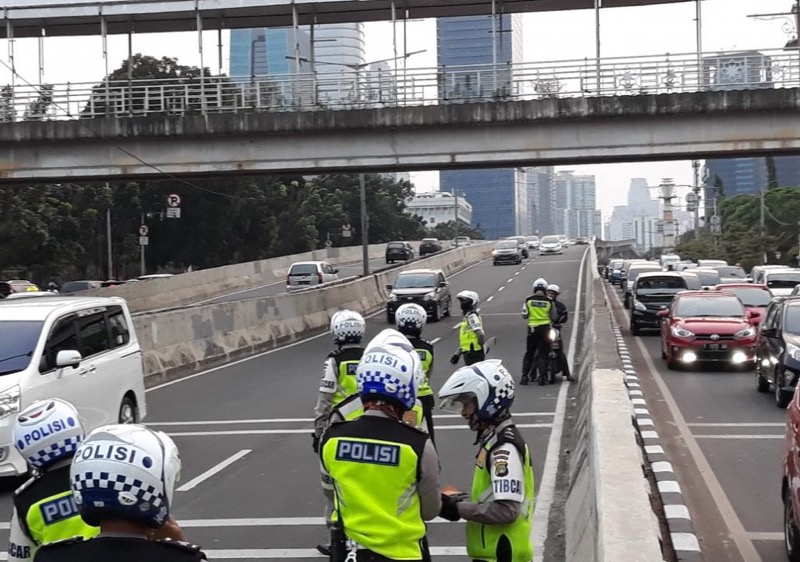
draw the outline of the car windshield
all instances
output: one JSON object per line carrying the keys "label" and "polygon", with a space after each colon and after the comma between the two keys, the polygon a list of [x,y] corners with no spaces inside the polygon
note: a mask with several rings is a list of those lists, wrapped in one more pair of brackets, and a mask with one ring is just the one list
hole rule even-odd
{"label": "car windshield", "polygon": [[411,273],[409,274],[403,274],[398,277],[394,286],[394,288],[402,289],[407,288],[428,288],[435,287],[435,281],[436,277],[434,274],[422,273]]}
{"label": "car windshield", "polygon": [[676,316],[685,318],[690,317],[745,317],[745,312],[742,304],[737,297],[727,297],[721,296],[712,298],[702,297],[688,297],[680,298],[676,310]]}
{"label": "car windshield", "polygon": [[21,371],[26,368],[29,364],[43,327],[43,321],[1,321],[0,326],[0,376]]}
{"label": "car windshield", "polygon": [[557,236],[546,236],[541,239],[541,243],[546,244],[554,244],[559,242],[559,237]]}
{"label": "car windshield", "polygon": [[623,263],[623,260],[614,260],[609,263],[609,268],[613,270],[618,270],[622,267]]}
{"label": "car windshield", "polygon": [[793,288],[800,283],[800,271],[796,272],[785,272],[769,274],[768,273],[766,285],[770,288],[785,289]]}
{"label": "car windshield", "polygon": [[292,266],[289,275],[293,276],[308,275],[312,275],[317,273],[317,266],[314,264],[297,264]]}
{"label": "car windshield", "polygon": [[720,274],[717,272],[711,272],[697,271],[692,271],[698,278],[702,286],[716,285],[720,283]]}
{"label": "car windshield", "polygon": [[653,295],[661,293],[673,294],[681,290],[686,290],[687,286],[684,278],[672,277],[648,277],[643,279],[639,279],[636,288],[637,295]]}
{"label": "car windshield", "polygon": [[387,248],[392,249],[404,249],[405,245],[401,242],[393,242],[388,244],[387,243]]}
{"label": "car windshield", "polygon": [[631,267],[628,272],[628,281],[631,282],[636,280],[640,274],[651,271],[657,271],[662,269],[658,266],[647,266],[645,267]]}
{"label": "car windshield", "polygon": [[538,236],[527,236],[526,239],[526,241],[531,242],[535,242],[539,240]]}
{"label": "car windshield", "polygon": [[724,292],[731,293],[738,297],[746,307],[767,307],[772,297],[769,291],[760,288],[738,287],[727,288],[723,287]]}
{"label": "car windshield", "polygon": [[794,306],[787,306],[784,319],[784,332],[794,335],[800,335],[800,306],[792,305]]}
{"label": "car windshield", "polygon": [[512,240],[508,240],[506,241],[501,241],[497,243],[496,248],[499,249],[513,249],[518,247],[516,246],[518,246],[516,242]]}
{"label": "car windshield", "polygon": [[718,271],[720,277],[726,277],[744,279],[746,278],[746,274],[744,270],[740,267],[736,266],[723,266],[714,268]]}

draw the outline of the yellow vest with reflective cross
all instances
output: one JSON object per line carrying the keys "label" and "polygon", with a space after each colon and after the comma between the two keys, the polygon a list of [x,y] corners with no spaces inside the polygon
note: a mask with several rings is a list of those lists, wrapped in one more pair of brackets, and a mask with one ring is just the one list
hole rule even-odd
{"label": "yellow vest with reflective cross", "polygon": [[337,366],[337,389],[334,395],[332,404],[335,406],[341,402],[346,398],[356,393],[357,391],[356,370],[363,354],[363,348],[356,347],[344,348],[333,353],[329,356],[334,358]]}
{"label": "yellow vest with reflective cross", "polygon": [[361,547],[393,560],[421,560],[423,552],[421,543],[426,533],[426,527],[421,515],[420,500],[417,491],[419,465],[428,436],[420,431],[391,419],[374,416],[363,416],[356,421],[330,425],[323,438],[320,455],[323,465],[333,480],[335,492],[335,507],[346,536]]}
{"label": "yellow vest with reflective cross", "polygon": [[509,524],[484,524],[468,520],[466,525],[467,543],[467,553],[470,558],[491,562],[497,562],[499,541],[504,540],[511,550],[511,556],[507,562],[530,562],[533,558],[533,549],[530,539],[534,502],[534,479],[529,450],[515,426],[508,426],[483,444],[475,467],[470,497],[470,501],[480,503],[488,500],[492,494],[492,482],[490,474],[492,467],[490,462],[492,450],[505,443],[515,447],[523,457],[523,475],[524,499],[520,514],[514,522]]}
{"label": "yellow vest with reflective cross", "polygon": [[482,348],[479,342],[478,336],[474,330],[471,327],[468,321],[468,317],[473,314],[478,318],[478,322],[482,327],[482,322],[479,315],[471,312],[463,319],[460,326],[459,341],[459,349],[463,352],[476,351],[480,351]]}
{"label": "yellow vest with reflective cross", "polygon": [[528,316],[528,326],[532,328],[544,325],[549,325],[551,322],[551,311],[553,304],[547,297],[535,295],[527,298],[525,303]]}
{"label": "yellow vest with reflective cross", "polygon": [[433,346],[427,341],[417,338],[409,338],[417,353],[420,359],[425,376],[423,383],[417,388],[417,396],[421,397],[433,395],[433,390],[431,389],[429,379],[431,367],[433,363]]}

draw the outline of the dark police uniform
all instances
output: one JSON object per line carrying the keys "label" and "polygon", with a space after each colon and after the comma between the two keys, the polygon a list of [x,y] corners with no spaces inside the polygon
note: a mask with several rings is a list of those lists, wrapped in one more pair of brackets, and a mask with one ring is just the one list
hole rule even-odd
{"label": "dark police uniform", "polygon": [[89,539],[79,537],[45,545],[38,550],[33,562],[193,562],[206,560],[205,554],[196,546],[182,542],[167,540],[152,541],[137,537],[108,535]]}

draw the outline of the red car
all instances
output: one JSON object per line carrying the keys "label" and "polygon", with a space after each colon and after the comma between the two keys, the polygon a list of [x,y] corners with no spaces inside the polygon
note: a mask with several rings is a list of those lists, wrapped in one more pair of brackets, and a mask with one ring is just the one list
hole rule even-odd
{"label": "red car", "polygon": [[763,319],[767,307],[773,296],[766,285],[747,283],[725,283],[714,286],[714,290],[731,293],[738,297],[748,311],[754,314],[755,325],[759,325]]}
{"label": "red car", "polygon": [[757,340],[757,331],[752,313],[748,312],[738,298],[730,293],[711,291],[685,291],[677,295],[668,309],[658,312],[663,319],[661,329],[662,358],[666,361],[668,368],[675,368],[679,363],[687,365],[699,362],[722,362],[740,365],[754,360],[754,353]]}
{"label": "red car", "polygon": [[800,561],[800,394],[795,392],[789,404],[786,425],[786,437],[781,490],[784,508],[784,543],[788,560],[792,562]]}

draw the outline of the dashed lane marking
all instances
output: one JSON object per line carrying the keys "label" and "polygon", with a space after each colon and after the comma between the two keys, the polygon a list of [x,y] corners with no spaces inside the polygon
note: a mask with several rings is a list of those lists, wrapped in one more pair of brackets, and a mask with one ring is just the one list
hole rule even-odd
{"label": "dashed lane marking", "polygon": [[182,492],[189,491],[223,470],[252,451],[249,449],[244,449],[233,455],[186,483],[177,489],[178,492]]}
{"label": "dashed lane marking", "polygon": [[[167,432],[170,437],[209,437],[226,436],[249,435],[293,434],[308,434],[312,428],[304,428],[296,429],[261,429],[239,430],[204,431],[188,432]],[[435,427],[436,431],[455,430],[471,430],[467,425],[454,424],[452,425],[439,425]],[[533,429],[546,428],[551,428],[554,424],[544,423],[531,423],[529,424],[514,424],[518,428],[529,428]]]}
{"label": "dashed lane marking", "polygon": [[742,435],[720,434],[695,434],[692,436],[696,439],[727,439],[731,440],[736,439],[785,439],[785,435],[781,434],[756,434]]}
{"label": "dashed lane marking", "polygon": [[438,337],[431,340],[430,341],[431,344],[434,345],[438,342],[441,341],[442,338]]}
{"label": "dashed lane marking", "polygon": [[[143,425],[160,427],[175,426],[232,425],[259,424],[282,423],[310,423],[314,421],[314,418],[263,418],[261,419],[248,419],[204,420],[182,421],[160,421],[147,422]],[[556,412],[513,412],[515,418],[523,417],[542,416],[554,416]],[[457,414],[435,414],[433,419],[459,419],[462,417]]]}
{"label": "dashed lane marking", "polygon": [[511,279],[510,277],[507,281],[507,283],[511,283],[513,280],[513,276]]}
{"label": "dashed lane marking", "polygon": [[[279,559],[279,560],[305,558],[327,558],[319,553],[316,549],[224,549],[218,550],[204,550],[210,560],[256,560]],[[466,556],[466,548],[462,547],[431,547],[430,552],[432,556]]]}
{"label": "dashed lane marking", "polygon": [[493,300],[494,296],[495,295],[492,295],[487,298],[486,302],[491,302]]}
{"label": "dashed lane marking", "polygon": [[732,423],[715,423],[698,422],[686,424],[690,427],[779,427],[783,428],[786,427],[786,423],[764,423],[754,422]]}
{"label": "dashed lane marking", "polygon": [[498,292],[504,290],[505,286],[502,286],[498,288]]}
{"label": "dashed lane marking", "polygon": [[783,532],[752,532],[748,533],[749,539],[755,541],[783,541],[785,538]]}

